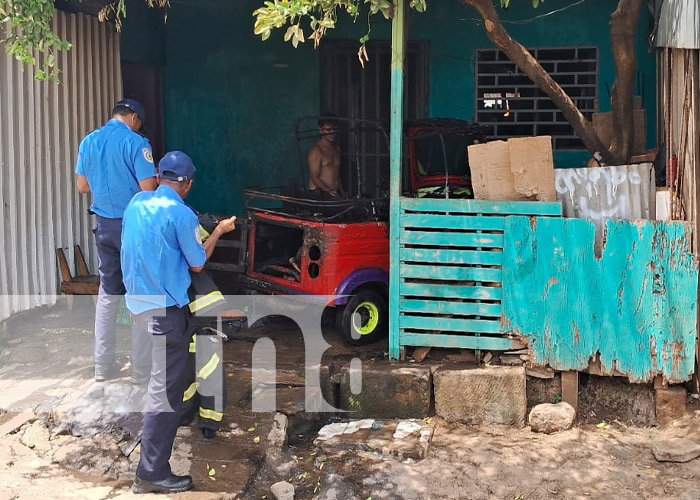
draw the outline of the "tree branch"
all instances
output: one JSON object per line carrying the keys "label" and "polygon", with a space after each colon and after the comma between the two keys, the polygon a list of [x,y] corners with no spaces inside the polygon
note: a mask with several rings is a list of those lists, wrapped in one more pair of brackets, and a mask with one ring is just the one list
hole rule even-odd
{"label": "tree branch", "polygon": [[622,163],[622,159],[609,151],[598,136],[591,122],[586,119],[560,85],[547,73],[533,56],[519,43],[510,37],[502,25],[497,12],[491,0],[462,0],[467,4],[476,9],[484,20],[488,36],[498,48],[502,50],[539,88],[549,96],[571,125],[578,136],[586,147],[596,159],[610,165]]}
{"label": "tree branch", "polygon": [[611,34],[613,54],[616,70],[616,80],[611,92],[613,127],[613,136],[610,146],[611,153],[625,162],[630,158],[634,141],[634,117],[633,112],[634,84],[637,65],[635,47],[637,26],[643,5],[643,0],[620,0],[617,9],[611,16]]}

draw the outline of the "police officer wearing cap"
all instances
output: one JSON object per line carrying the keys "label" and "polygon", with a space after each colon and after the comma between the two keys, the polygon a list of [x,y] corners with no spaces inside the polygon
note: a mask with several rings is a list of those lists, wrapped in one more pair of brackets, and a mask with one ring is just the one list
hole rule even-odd
{"label": "police officer wearing cap", "polygon": [[135,334],[152,338],[152,365],[147,398],[148,406],[144,420],[141,442],[141,455],[132,489],[136,493],[173,493],[192,489],[192,477],[172,475],[169,461],[175,436],[180,420],[180,414],[189,368],[188,359],[190,338],[188,334],[188,289],[191,282],[189,271],[202,272],[205,261],[213,252],[219,237],[235,228],[235,217],[221,221],[204,244],[200,243],[198,217],[183,201],[190,191],[196,169],[190,157],[178,150],[166,154],[159,164],[159,187],[153,192],[143,192],[135,195],[124,212],[121,260],[126,290],[126,303],[133,316]]}
{"label": "police officer wearing cap", "polygon": [[[116,321],[120,298],[124,293],[120,255],[122,220],[124,209],[135,194],[141,191],[152,191],[157,187],[156,174],[149,140],[137,132],[142,129],[146,119],[144,107],[138,101],[126,99],[116,103],[113,109],[112,118],[102,127],[88,134],[80,144],[76,169],[78,191],[83,194],[92,193],[91,211],[96,215],[95,233],[99,267],[100,286],[95,316],[95,338],[94,353],[96,382],[116,377],[120,370],[116,362]],[[132,356],[132,371],[145,368],[136,367]]]}

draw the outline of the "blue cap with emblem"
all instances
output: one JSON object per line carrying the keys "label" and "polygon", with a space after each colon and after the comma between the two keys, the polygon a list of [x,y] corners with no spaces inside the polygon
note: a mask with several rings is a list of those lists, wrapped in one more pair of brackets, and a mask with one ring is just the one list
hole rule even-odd
{"label": "blue cap with emblem", "polygon": [[125,108],[137,114],[143,124],[147,123],[146,122],[146,116],[145,109],[141,103],[133,99],[124,99],[119,101],[115,104],[114,109],[117,110],[117,108]]}
{"label": "blue cap with emblem", "polygon": [[159,170],[162,179],[174,181],[186,181],[192,179],[196,171],[196,169],[191,158],[186,154],[180,151],[172,151],[165,154],[159,163]]}

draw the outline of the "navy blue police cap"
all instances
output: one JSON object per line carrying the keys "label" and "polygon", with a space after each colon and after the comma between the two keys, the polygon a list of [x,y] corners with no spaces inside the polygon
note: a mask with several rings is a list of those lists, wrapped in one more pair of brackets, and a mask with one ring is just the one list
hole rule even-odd
{"label": "navy blue police cap", "polygon": [[190,180],[194,177],[196,169],[191,158],[183,152],[179,151],[172,151],[165,154],[159,163],[159,170],[162,179],[180,182]]}
{"label": "navy blue police cap", "polygon": [[125,108],[137,114],[141,120],[142,124],[146,124],[146,116],[145,109],[141,103],[133,99],[124,99],[119,101],[115,104],[114,108]]}

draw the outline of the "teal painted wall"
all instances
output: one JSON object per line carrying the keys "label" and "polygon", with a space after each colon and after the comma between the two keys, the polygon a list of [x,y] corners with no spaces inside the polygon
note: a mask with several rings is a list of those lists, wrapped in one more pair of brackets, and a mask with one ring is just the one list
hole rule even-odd
{"label": "teal painted wall", "polygon": [[165,106],[166,140],[167,150],[180,149],[190,154],[198,168],[198,175],[189,202],[199,210],[225,214],[241,215],[243,211],[243,190],[247,185],[286,185],[290,176],[298,177],[299,163],[294,136],[294,123],[300,116],[318,114],[318,53],[307,43],[295,50],[277,36],[266,42],[253,35],[253,11],[260,2],[247,0],[215,1],[176,3],[169,16],[166,37]]}
{"label": "teal painted wall", "polygon": [[[253,34],[253,10],[262,4],[262,0],[182,0],[174,3],[164,28],[160,12],[142,12],[142,0],[131,0],[122,46],[124,60],[165,63],[165,101],[166,149],[183,149],[191,155],[201,171],[189,200],[197,209],[224,214],[241,214],[243,210],[243,190],[246,185],[286,185],[290,177],[299,178],[300,163],[293,135],[295,120],[302,116],[319,114],[319,55],[308,41],[295,49],[282,40],[283,31],[276,33],[265,43]],[[475,113],[474,70],[474,50],[492,46],[475,11],[456,0],[432,0],[425,14],[411,13],[409,38],[430,41],[430,116],[471,119]],[[599,95],[601,112],[610,109],[604,82],[612,84],[614,72],[609,40],[609,16],[615,2],[607,0],[588,0],[582,4],[555,15],[525,24],[507,24],[513,35],[527,46],[599,45],[600,49]],[[649,54],[643,41],[646,19],[640,37],[639,68],[645,82],[645,106],[650,117],[655,117],[655,55]],[[540,9],[532,9],[525,0],[517,0],[513,8],[502,14],[505,21],[526,19],[569,5],[569,0],[548,0]],[[346,14],[339,13],[339,28],[329,31],[329,38],[357,40],[368,31],[367,20],[362,15],[354,25]],[[556,153],[555,160],[558,167],[581,166],[590,157],[587,153]],[[390,23],[376,15],[371,27],[372,40],[390,40]],[[655,145],[655,120],[651,118],[648,124],[649,146]]]}
{"label": "teal painted wall", "polygon": [[698,267],[690,250],[690,225],[678,222],[632,221],[608,221],[606,227],[606,243],[600,259],[594,253],[595,227],[592,222],[580,219],[510,217],[505,220],[503,258],[503,318],[505,330],[527,337],[536,365],[548,365],[557,370],[581,370],[588,367],[588,361],[598,356],[604,373],[622,372],[635,382],[649,382],[658,374],[673,383],[689,380],[695,366]]}
{"label": "teal painted wall", "polygon": [[[478,13],[459,1],[429,1],[426,13],[411,13],[409,39],[430,41],[430,117],[450,117],[474,120],[476,108],[475,81],[475,50],[493,47]],[[608,112],[611,108],[606,83],[612,88],[615,76],[609,28],[610,15],[618,3],[610,0],[589,0],[553,15],[522,24],[521,22],[571,5],[571,0],[549,0],[537,9],[532,9],[530,1],[514,0],[509,10],[498,10],[504,24],[513,38],[527,47],[572,46],[599,46],[598,93],[600,112]],[[647,32],[650,16],[645,8],[640,19],[637,45],[638,69],[644,82],[644,106],[647,110],[647,143],[650,148],[656,146],[656,61],[655,54],[648,51]],[[587,152],[568,152],[560,151],[555,153],[556,167],[584,166],[591,157]],[[342,24],[329,38],[359,38],[367,32],[366,19],[362,18],[355,24]],[[381,19],[372,22],[371,37],[375,40],[390,40],[390,23]]]}

